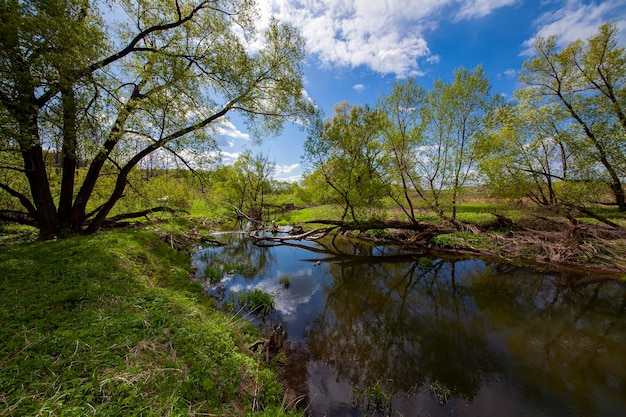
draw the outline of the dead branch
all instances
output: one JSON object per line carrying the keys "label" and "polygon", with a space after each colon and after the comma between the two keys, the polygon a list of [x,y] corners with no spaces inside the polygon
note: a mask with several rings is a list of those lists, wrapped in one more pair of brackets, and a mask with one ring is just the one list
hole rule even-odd
{"label": "dead branch", "polygon": [[337,228],[336,226],[331,226],[333,227],[328,227],[315,229],[301,234],[296,235],[282,236],[259,236],[252,234],[251,235],[252,238],[257,241],[261,241],[282,242],[292,240],[317,240],[328,235],[329,233]]}
{"label": "dead branch", "polygon": [[567,203],[565,206],[576,210],[585,215],[593,218],[613,228],[619,229],[623,227],[618,224],[613,222],[604,217],[597,214],[584,207]]}
{"label": "dead branch", "polygon": [[504,225],[510,227],[512,230],[523,231],[527,229],[517,223],[511,219],[498,213],[491,212],[488,214],[490,214],[496,217],[498,225]]}
{"label": "dead branch", "polygon": [[224,204],[234,209],[238,216],[242,217],[248,220],[254,224],[258,228],[263,228],[267,227],[267,224],[261,220],[255,219],[249,216],[237,207],[235,205],[225,202]]}
{"label": "dead branch", "polygon": [[358,230],[362,231],[378,229],[393,229],[416,230],[423,230],[431,227],[432,226],[423,224],[397,220],[376,221],[378,220],[359,222],[347,222],[331,220],[313,220],[305,222],[305,224],[318,224],[333,225],[345,231],[352,230]]}
{"label": "dead branch", "polygon": [[[118,222],[122,220],[132,219],[140,217],[144,217],[150,214],[158,212],[164,212],[175,213],[178,211],[169,207],[161,206],[152,208],[136,212],[119,214],[111,217],[107,219],[107,223],[109,224]],[[181,210],[177,210],[180,212],[188,213],[187,211]]]}

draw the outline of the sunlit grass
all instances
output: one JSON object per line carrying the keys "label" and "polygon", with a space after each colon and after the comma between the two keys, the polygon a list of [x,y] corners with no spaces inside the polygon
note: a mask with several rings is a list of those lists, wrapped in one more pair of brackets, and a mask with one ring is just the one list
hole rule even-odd
{"label": "sunlit grass", "polygon": [[316,220],[334,220],[340,218],[341,210],[337,205],[320,205],[292,211],[282,214],[278,219],[288,224],[296,224],[308,222]]}
{"label": "sunlit grass", "polygon": [[282,399],[282,389],[274,374],[261,366],[246,346],[258,336],[252,326],[241,320],[217,311],[198,283],[190,280],[190,261],[188,256],[174,251],[154,232],[130,229],[125,231],[107,231],[91,236],[2,246],[0,253],[0,341],[0,415],[236,415],[243,411],[252,412],[252,405],[261,403],[269,409],[279,410]]}

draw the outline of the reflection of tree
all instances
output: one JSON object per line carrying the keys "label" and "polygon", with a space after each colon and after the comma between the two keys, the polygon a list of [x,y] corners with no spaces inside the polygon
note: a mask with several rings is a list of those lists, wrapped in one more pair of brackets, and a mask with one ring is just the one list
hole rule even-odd
{"label": "reflection of tree", "polygon": [[335,367],[340,375],[350,380],[354,385],[363,386],[379,381],[393,381],[396,389],[407,391],[427,380],[437,379],[457,393],[470,398],[476,395],[484,379],[500,369],[500,360],[494,352],[490,352],[483,338],[483,324],[470,313],[465,287],[456,283],[455,263],[439,261],[428,266],[418,263],[360,263],[352,261],[333,264],[330,269],[335,279],[334,285],[330,288],[325,312],[312,326],[308,340],[313,357]]}
{"label": "reflection of tree", "polygon": [[215,254],[220,261],[224,263],[231,264],[248,265],[257,267],[259,271],[266,269],[277,263],[277,259],[271,248],[256,246],[252,240],[245,238],[238,234],[225,235],[221,240],[227,245],[216,248],[210,249],[211,252]]}
{"label": "reflection of tree", "polygon": [[[326,289],[326,309],[311,326],[307,336],[311,359],[328,364],[359,390],[380,383],[390,387],[393,392],[410,392],[419,385],[436,380],[457,395],[474,399],[482,387],[496,380],[513,382],[531,402],[544,407],[570,408],[573,403],[583,415],[618,415],[626,406],[626,359],[622,354],[626,341],[626,284],[587,275],[579,278],[556,274],[538,274],[511,265],[485,265],[479,261],[430,260],[369,244],[352,245],[348,239],[325,240],[325,247],[307,241],[291,246],[308,250],[324,262],[333,278],[333,283]],[[212,249],[221,259],[269,267],[280,260],[272,248],[258,247],[240,236],[233,236],[226,247]]]}
{"label": "reflection of tree", "polygon": [[626,329],[624,313],[626,302],[626,287],[622,284],[604,279],[584,277],[574,279],[558,275],[545,275],[539,278],[526,276],[523,271],[511,268],[507,270],[499,267],[480,275],[471,288],[471,293],[481,312],[496,330],[506,335],[506,343],[511,356],[513,377],[523,382],[526,393],[538,400],[553,401],[545,396],[566,398],[569,403],[576,399],[581,415],[609,415],[612,406],[614,411],[626,409],[626,361],[621,353],[626,343]]}

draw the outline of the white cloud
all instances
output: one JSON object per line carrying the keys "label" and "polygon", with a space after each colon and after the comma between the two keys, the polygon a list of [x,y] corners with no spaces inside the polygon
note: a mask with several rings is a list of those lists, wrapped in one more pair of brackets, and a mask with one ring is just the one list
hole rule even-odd
{"label": "white cloud", "polygon": [[589,3],[579,0],[562,0],[558,9],[544,13],[535,22],[537,29],[534,37],[524,42],[522,55],[527,56],[534,55],[534,42],[536,36],[548,37],[552,35],[558,35],[558,45],[562,47],[577,39],[585,39],[597,33],[598,27],[608,21],[614,22],[620,30],[621,43],[626,43],[626,6],[622,0],[609,0],[598,3]]}
{"label": "white cloud", "polygon": [[273,176],[276,180],[288,182],[292,183],[298,181],[302,178],[302,174],[292,174],[296,171],[301,170],[301,165],[297,163],[290,165],[276,165]]}
{"label": "white cloud", "polygon": [[426,60],[427,62],[432,64],[436,64],[440,62],[441,58],[439,55],[430,55]]}
{"label": "white cloud", "polygon": [[432,63],[438,62],[438,57],[431,53],[424,35],[425,30],[436,27],[436,21],[451,15],[457,20],[469,19],[484,16],[496,9],[517,3],[522,0],[421,0],[418,5],[408,5],[405,0],[267,0],[260,3],[262,21],[267,22],[271,14],[278,19],[293,24],[300,29],[306,40],[309,52],[315,55],[323,66],[332,67],[336,66],[353,68],[363,66],[382,74],[395,74],[400,77],[423,74],[417,61],[424,59]]}
{"label": "white cloud", "polygon": [[301,173],[300,175],[296,175],[284,177],[275,177],[276,180],[284,182],[293,183],[298,182],[303,179]]}
{"label": "white cloud", "polygon": [[363,84],[356,84],[352,87],[355,91],[359,92],[363,91],[365,89],[365,85]]}
{"label": "white cloud", "polygon": [[295,170],[300,168],[300,164],[296,163],[297,164],[287,165],[276,165],[275,168],[275,175],[278,176],[284,174],[290,173]]}
{"label": "white cloud", "polygon": [[233,123],[226,119],[220,119],[220,123],[215,126],[215,133],[220,136],[228,137],[234,139],[239,139],[248,141],[250,138],[249,134],[240,131]]}
{"label": "white cloud", "polygon": [[239,130],[230,120],[222,118],[219,122],[212,126],[216,141],[220,148],[234,148],[238,141],[250,141],[250,135]]}
{"label": "white cloud", "polygon": [[459,20],[483,17],[489,14],[495,9],[516,4],[522,2],[519,0],[469,0],[465,1],[457,15],[457,19]]}
{"label": "white cloud", "polygon": [[241,152],[231,152],[233,153],[221,151],[218,153],[222,160],[223,164],[227,165],[231,165],[238,159],[241,154]]}
{"label": "white cloud", "polygon": [[499,78],[512,79],[516,78],[517,76],[517,70],[511,68],[506,70],[503,73],[499,74],[498,75]]}
{"label": "white cloud", "polygon": [[306,89],[303,89],[302,92],[302,96],[304,100],[308,101],[308,102],[313,104],[314,102],[313,100],[308,93]]}

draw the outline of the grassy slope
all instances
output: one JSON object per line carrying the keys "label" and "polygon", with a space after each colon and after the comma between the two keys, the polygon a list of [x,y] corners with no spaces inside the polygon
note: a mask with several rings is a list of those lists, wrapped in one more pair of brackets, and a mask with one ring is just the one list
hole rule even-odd
{"label": "grassy slope", "polygon": [[0,247],[0,416],[45,415],[205,415],[211,413],[222,415],[240,415],[263,406],[268,407],[267,415],[274,415],[283,397],[282,388],[272,371],[258,364],[245,347],[257,335],[251,326],[214,310],[198,284],[189,280],[189,257],[171,250],[154,232],[138,230],[103,232],[94,236]]}

